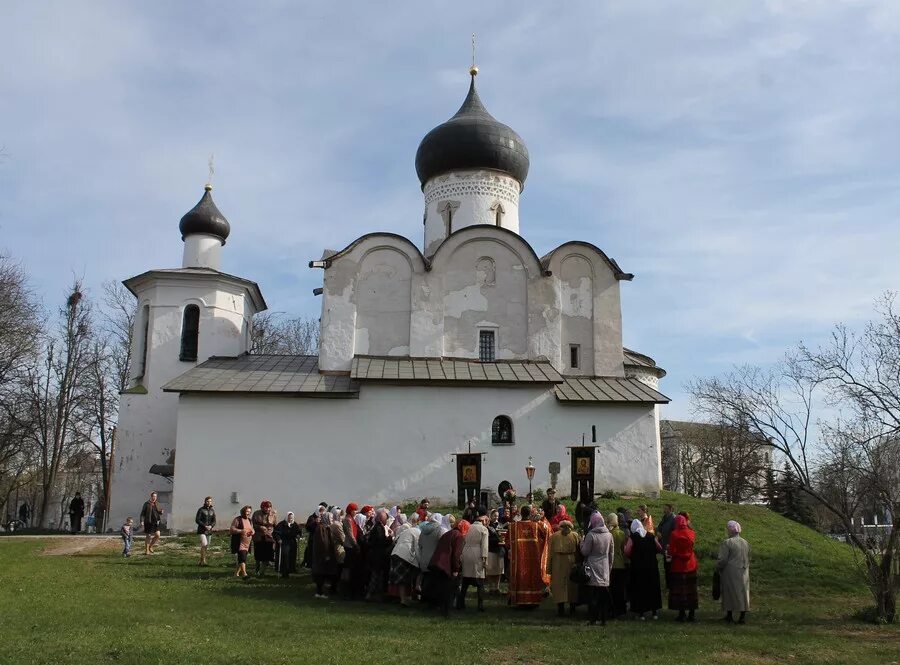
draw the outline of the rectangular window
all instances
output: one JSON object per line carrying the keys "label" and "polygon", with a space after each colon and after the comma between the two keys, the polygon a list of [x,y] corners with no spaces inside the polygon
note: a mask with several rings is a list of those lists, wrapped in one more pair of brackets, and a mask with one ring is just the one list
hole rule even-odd
{"label": "rectangular window", "polygon": [[491,330],[481,330],[479,333],[479,359],[483,362],[493,362],[495,359],[495,333]]}
{"label": "rectangular window", "polygon": [[570,344],[570,368],[575,369],[579,368],[580,364],[580,345],[574,344]]}

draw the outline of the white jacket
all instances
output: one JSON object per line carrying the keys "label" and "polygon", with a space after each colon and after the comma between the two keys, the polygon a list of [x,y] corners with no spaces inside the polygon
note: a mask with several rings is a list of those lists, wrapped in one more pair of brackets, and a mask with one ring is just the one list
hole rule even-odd
{"label": "white jacket", "polygon": [[396,537],[394,546],[392,552],[392,556],[395,555],[412,565],[418,567],[418,543],[420,532],[419,527],[409,527],[404,530]]}

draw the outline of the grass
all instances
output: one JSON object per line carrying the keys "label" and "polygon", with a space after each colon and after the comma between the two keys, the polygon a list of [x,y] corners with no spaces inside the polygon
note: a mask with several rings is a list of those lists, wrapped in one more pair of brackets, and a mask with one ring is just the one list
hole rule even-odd
{"label": "grass", "polygon": [[[760,508],[712,503],[666,494],[660,502],[647,502],[659,516],[661,501],[669,500],[692,513],[701,557],[701,608],[697,625],[676,624],[667,611],[659,622],[615,622],[602,629],[558,619],[549,601],[536,611],[512,610],[493,597],[484,615],[470,610],[444,621],[428,610],[314,599],[311,581],[305,572],[286,581],[271,577],[241,583],[232,577],[231,558],[218,549],[209,568],[197,568],[194,538],[167,541],[158,556],[121,559],[117,543],[76,556],[42,556],[59,541],[4,539],[0,546],[0,616],[4,616],[0,663],[232,663],[236,662],[352,664],[447,663],[651,663],[885,663],[900,662],[900,627],[860,623],[852,616],[871,603],[847,547]],[[741,521],[754,552],[751,574],[752,612],[747,626],[725,626],[715,621],[721,614],[709,595],[710,561],[730,517]],[[642,499],[602,501],[604,511],[640,503]],[[217,539],[219,547],[227,546],[225,537]]]}

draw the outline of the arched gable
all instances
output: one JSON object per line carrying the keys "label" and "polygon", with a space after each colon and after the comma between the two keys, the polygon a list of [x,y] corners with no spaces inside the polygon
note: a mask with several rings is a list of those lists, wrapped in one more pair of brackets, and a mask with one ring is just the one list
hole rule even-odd
{"label": "arched gable", "polygon": [[609,258],[606,253],[593,244],[583,241],[569,241],[562,244],[545,255],[540,260],[543,270],[550,271],[555,269],[563,259],[572,254],[580,254],[592,263],[599,262],[606,266],[617,280],[631,281],[635,275],[623,271],[614,259]]}
{"label": "arched gable", "polygon": [[431,265],[436,268],[443,262],[448,260],[460,247],[468,243],[478,241],[496,242],[504,246],[518,257],[526,271],[529,279],[548,274],[532,246],[518,234],[505,228],[491,225],[475,225],[466,227],[454,232],[444,240],[431,257]]}
{"label": "arched gable", "polygon": [[321,261],[325,265],[316,265],[318,261],[309,261],[309,267],[323,267],[328,269],[338,260],[346,256],[352,256],[357,261],[361,261],[366,254],[376,249],[389,247],[405,255],[409,261],[412,272],[423,272],[430,269],[430,263],[422,254],[418,247],[407,238],[398,234],[383,232],[364,234],[350,243],[344,249],[323,256]]}

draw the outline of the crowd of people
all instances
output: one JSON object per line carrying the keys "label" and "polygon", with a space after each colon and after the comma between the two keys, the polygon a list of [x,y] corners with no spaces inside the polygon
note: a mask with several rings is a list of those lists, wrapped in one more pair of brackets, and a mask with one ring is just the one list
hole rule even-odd
{"label": "crowd of people", "polygon": [[[470,591],[474,586],[477,611],[484,611],[485,594],[501,594],[501,582],[506,580],[508,605],[537,608],[549,595],[560,617],[576,616],[576,606],[587,605],[590,625],[630,616],[641,620],[658,619],[663,606],[663,583],[667,591],[668,609],[677,612],[677,621],[695,622],[699,602],[697,582],[698,566],[691,516],[667,503],[657,526],[645,504],[633,511],[622,506],[604,517],[595,504],[579,505],[573,518],[551,488],[541,505],[517,505],[513,489],[505,495],[501,507],[491,511],[471,500],[458,520],[455,515],[433,512],[425,498],[408,517],[397,507],[348,504],[343,508],[322,501],[301,527],[291,511],[280,522],[271,501],[263,501],[257,510],[245,505],[229,525],[231,551],[236,557],[235,577],[249,578],[248,561],[252,552],[255,576],[264,576],[270,567],[285,578],[303,567],[310,570],[317,600],[337,594],[345,599],[379,602],[394,598],[404,608],[420,603],[435,606],[447,617],[452,609],[465,610]],[[729,520],[714,571],[713,595],[720,598],[725,622],[745,623],[749,604],[749,544],[741,536],[741,524]],[[206,565],[210,539],[217,523],[212,497],[206,497],[196,516],[201,565]],[[151,554],[159,535],[160,509],[153,494],[141,512],[146,554]],[[125,557],[129,555],[132,535],[130,522],[122,530]],[[306,546],[301,558],[300,553],[304,532]]]}

